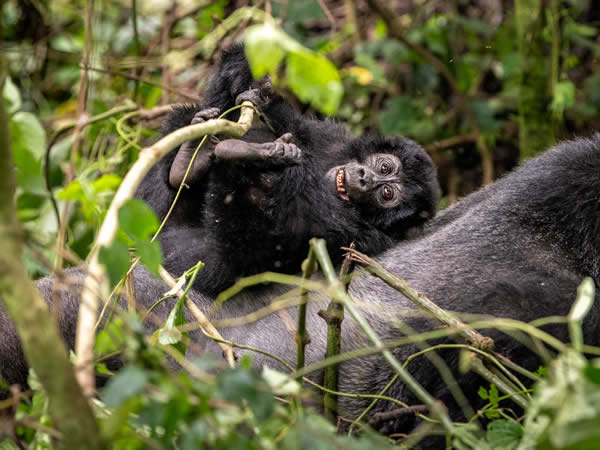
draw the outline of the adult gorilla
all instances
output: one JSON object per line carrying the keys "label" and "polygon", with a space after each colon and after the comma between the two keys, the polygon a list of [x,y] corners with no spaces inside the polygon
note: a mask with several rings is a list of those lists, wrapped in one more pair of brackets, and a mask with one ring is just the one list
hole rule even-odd
{"label": "adult gorilla", "polygon": [[[563,143],[525,164],[514,172],[443,212],[431,222],[426,233],[418,239],[400,243],[379,257],[379,262],[426,294],[440,306],[452,311],[490,315],[528,321],[545,316],[566,315],[575,297],[577,286],[585,276],[591,276],[597,284],[600,278],[600,134],[589,138]],[[363,312],[383,340],[402,337],[403,333],[392,323],[400,319],[419,332],[438,325],[434,322],[405,314],[414,306],[397,292],[373,277],[359,276],[352,281],[348,292],[364,305]],[[294,364],[296,345],[292,335],[279,316],[275,314],[251,324],[222,330],[224,337],[277,354]],[[339,387],[341,391],[357,393],[378,393],[395,374],[379,355],[347,361],[340,365]],[[12,383],[25,381],[24,362],[15,338],[0,314],[0,372]],[[267,286],[244,293],[225,303],[218,317],[240,316],[264,306],[286,289],[279,286]],[[418,359],[407,366],[414,376],[434,397],[446,402],[455,418],[461,415],[439,374],[426,359]],[[309,306],[308,327],[312,341],[307,348],[307,363],[321,359],[324,353],[326,334],[324,322],[316,315],[328,299],[314,295]],[[495,339],[497,350],[525,367],[535,370],[539,362],[536,356],[519,343],[496,330],[486,330]],[[137,301],[148,306],[167,289],[141,269],[136,272]],[[61,323],[69,346],[73,345],[73,326],[76,316],[76,293],[66,292],[63,296]],[[348,316],[343,325],[342,352],[368,345],[367,339]],[[596,302],[585,320],[583,329],[586,344],[600,345],[600,303]],[[459,376],[459,383],[475,407],[479,401],[476,391],[483,382],[472,374]],[[366,406],[367,400],[340,397],[342,412],[347,418],[356,415]],[[410,404],[418,402],[403,384],[397,382],[387,394]],[[407,431],[413,425],[399,420],[386,423],[386,431]],[[451,367],[456,368],[458,356],[454,350],[446,350],[441,355]],[[403,360],[414,351],[414,346],[393,349],[396,358]],[[567,340],[567,329],[561,325],[546,329],[560,339]],[[196,333],[194,339],[208,350],[220,352],[215,345]],[[47,279],[37,282],[45,298],[50,298],[51,282]],[[394,409],[394,404],[379,401],[374,412]],[[197,295],[196,300],[205,310],[210,306],[211,299]],[[255,355],[257,365],[274,363],[265,356]],[[168,308],[165,304],[158,314],[166,316]],[[288,311],[294,319],[297,311],[293,308]]]}

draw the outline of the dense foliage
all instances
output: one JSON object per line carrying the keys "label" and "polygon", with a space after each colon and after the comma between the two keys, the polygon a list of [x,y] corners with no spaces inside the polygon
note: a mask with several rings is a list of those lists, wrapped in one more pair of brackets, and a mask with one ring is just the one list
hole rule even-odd
{"label": "dense foliage", "polygon": [[[154,140],[169,103],[197,101],[221,50],[243,36],[254,75],[273,74],[276,87],[289,93],[307,113],[334,116],[348,123],[353,133],[404,134],[425,145],[439,168],[443,207],[513,168],[520,158],[530,157],[556,140],[599,128],[600,96],[598,10],[591,0],[549,1],[543,13],[529,19],[537,28],[527,39],[519,33],[521,16],[537,2],[467,0],[455,2],[302,0],[255,2],[218,0],[213,2],[88,2],[9,0],[1,4],[0,24],[3,56],[10,76],[3,87],[17,177],[17,212],[27,234],[25,264],[33,279],[85,261],[115,191],[143,147]],[[249,359],[215,375],[211,370],[219,363],[209,355],[183,364],[185,370],[174,373],[165,356],[184,354],[188,344],[180,299],[168,319],[150,340],[141,334],[140,315],[116,313],[95,341],[99,372],[111,375],[102,360],[117,352],[126,356],[127,367],[112,377],[94,404],[102,434],[116,448],[383,448],[406,436],[379,437],[363,423],[361,437],[335,436],[336,427],[302,403],[316,394],[288,376],[267,369],[261,374],[251,371]],[[548,367],[524,376],[540,381],[534,391],[520,392],[527,400],[529,414],[524,419],[494,384],[482,380],[481,397],[490,403],[478,414],[490,420],[484,433],[472,424],[460,424],[452,445],[500,448],[582,448],[597,445],[600,413],[600,364],[585,359],[577,329],[582,317],[575,307],[570,318],[573,340]],[[119,212],[119,233],[111,248],[101,248],[100,259],[108,269],[112,286],[119,286],[130,265],[130,247],[149,269],[157,274],[162,254],[152,238],[159,226],[157,218],[140,201],[129,201]],[[30,448],[53,448],[62,439],[47,416],[47,398],[32,374],[31,391],[15,401],[0,402],[0,408],[17,410],[9,425],[11,438]],[[523,60],[540,71],[544,81],[530,86],[522,77]],[[524,133],[544,126],[543,143]],[[184,288],[200,265],[179,280],[178,288]],[[541,111],[530,109],[529,97],[542,105]],[[580,295],[578,306],[592,300],[589,293]],[[18,448],[7,440],[0,442],[0,448]],[[171,289],[164,297],[174,297],[178,289]]]}

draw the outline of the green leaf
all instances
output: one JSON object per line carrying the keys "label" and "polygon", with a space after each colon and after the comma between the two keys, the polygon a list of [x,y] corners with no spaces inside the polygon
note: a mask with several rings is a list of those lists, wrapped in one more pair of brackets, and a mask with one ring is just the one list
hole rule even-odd
{"label": "green leaf", "polygon": [[584,370],[584,374],[587,380],[597,385],[600,385],[600,367],[594,364],[587,364]]}
{"label": "green leaf", "polygon": [[99,193],[104,192],[111,191],[115,191],[119,186],[122,180],[122,178],[117,175],[113,174],[105,174],[100,177],[92,182],[92,186],[95,191]]}
{"label": "green leaf", "polygon": [[224,371],[219,377],[218,382],[219,388],[224,398],[240,405],[244,400],[252,410],[259,421],[269,418],[273,412],[275,406],[273,396],[271,392],[265,389],[264,382],[250,369],[245,370],[240,368]]}
{"label": "green leaf", "polygon": [[17,168],[17,182],[19,187],[27,192],[35,193],[39,195],[46,195],[45,183],[42,174],[42,170],[41,159],[45,152],[46,140],[45,132],[40,122],[33,114],[24,112],[18,112],[10,118],[10,128],[14,161]]}
{"label": "green leaf", "polygon": [[151,241],[148,239],[137,239],[135,243],[136,247],[135,250],[135,254],[140,257],[141,262],[151,272],[158,275],[159,266],[162,262],[162,251],[158,241]]}
{"label": "green leaf", "polygon": [[269,385],[275,394],[282,395],[296,395],[300,393],[301,387],[299,383],[285,374],[270,368],[267,366],[263,366],[262,377]]}
{"label": "green leaf", "polygon": [[338,71],[333,64],[324,57],[316,54],[305,48],[281,30],[271,24],[264,24],[250,27],[245,35],[245,50],[253,76],[258,79],[270,72],[276,82],[278,67],[286,57],[286,81],[290,88],[300,100],[313,106],[326,114],[333,114],[337,110],[343,94],[343,88]]}
{"label": "green leaf", "polygon": [[567,109],[571,107],[575,104],[575,88],[574,84],[570,81],[562,81],[555,84],[553,90],[553,97],[551,105],[551,110],[556,114],[561,114]]}
{"label": "green leaf", "polygon": [[79,180],[75,180],[66,186],[57,194],[57,198],[62,200],[81,201],[85,199],[85,194],[84,194],[81,182]]}
{"label": "green leaf", "polygon": [[[34,115],[28,112],[18,112],[11,117],[11,130],[14,146],[19,146],[14,149],[25,148],[34,156],[36,160],[40,161],[46,150],[46,136],[44,128],[38,118]],[[15,143],[15,138],[18,141]]]}
{"label": "green leaf", "polygon": [[11,115],[20,109],[22,103],[20,93],[17,87],[12,81],[10,77],[6,77],[3,90],[3,97],[6,104],[8,114]]}
{"label": "green leaf", "polygon": [[172,345],[176,344],[180,342],[183,336],[180,330],[173,326],[169,326],[165,325],[164,327],[160,328],[157,332],[157,336],[158,342],[162,345]]}
{"label": "green leaf", "polygon": [[185,284],[186,280],[186,276],[183,276],[179,277],[176,284],[170,289],[165,293],[164,292],[163,297],[170,297],[175,296],[180,289],[182,289]]}
{"label": "green leaf", "polygon": [[287,58],[287,63],[286,78],[292,91],[296,94],[301,101],[310,104],[324,113],[331,115],[335,113],[340,103],[343,93],[343,88],[338,71],[332,63],[323,57],[304,50],[290,52]]}
{"label": "green leaf", "polygon": [[595,287],[592,278],[586,277],[579,286],[577,290],[577,297],[568,315],[569,320],[576,321],[582,321],[589,312],[595,300]]}
{"label": "green leaf", "polygon": [[492,422],[488,425],[486,437],[489,443],[492,448],[495,448],[507,450],[512,450],[516,449],[523,434],[523,428],[518,422],[511,420],[498,419]]}
{"label": "green leaf", "polygon": [[120,349],[125,344],[124,325],[122,318],[118,316],[112,319],[98,334],[96,338],[94,352],[101,355],[111,353]]}
{"label": "green leaf", "polygon": [[156,216],[149,206],[139,199],[129,199],[120,207],[118,212],[119,224],[122,230],[134,239],[146,239],[152,236],[159,226],[159,222]]}
{"label": "green leaf", "polygon": [[495,118],[495,112],[492,107],[490,102],[486,100],[475,100],[471,102],[471,108],[474,116],[482,132],[487,133],[493,133],[499,129],[500,124]]}
{"label": "green leaf", "polygon": [[107,407],[118,407],[131,397],[141,392],[145,387],[148,381],[148,376],[145,371],[135,366],[123,368],[116,376],[111,378],[106,387],[102,393],[102,398]]}
{"label": "green leaf", "polygon": [[99,261],[104,265],[108,275],[111,287],[114,287],[126,274],[130,264],[128,246],[119,240],[115,240],[110,247],[101,247],[99,253]]}
{"label": "green leaf", "polygon": [[245,51],[252,73],[255,78],[261,78],[268,73],[275,74],[287,51],[286,45],[290,45],[289,41],[294,42],[283,32],[277,28],[268,24],[252,26],[246,31],[244,40],[245,44]]}
{"label": "green leaf", "polygon": [[480,386],[478,392],[479,397],[485,400],[487,400],[489,399],[489,395],[487,390],[482,386]]}

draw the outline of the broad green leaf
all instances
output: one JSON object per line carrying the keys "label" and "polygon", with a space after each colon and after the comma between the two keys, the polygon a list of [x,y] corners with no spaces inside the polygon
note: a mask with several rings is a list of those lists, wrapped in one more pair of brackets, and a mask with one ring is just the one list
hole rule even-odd
{"label": "broad green leaf", "polygon": [[303,50],[290,52],[287,58],[287,63],[286,78],[292,91],[297,95],[300,100],[311,105],[326,114],[331,115],[335,113],[341,100],[343,93],[343,88],[338,71],[333,64],[324,57]]}
{"label": "broad green leaf", "polygon": [[101,247],[99,253],[99,261],[104,265],[108,275],[111,287],[114,287],[126,274],[130,264],[128,246],[119,240],[115,240],[110,247]]}
{"label": "broad green leaf", "polygon": [[219,388],[224,399],[240,404],[245,401],[252,410],[259,421],[270,417],[275,406],[272,393],[267,389],[263,380],[250,369],[245,370],[240,368],[226,370],[219,376],[218,381]]}
{"label": "broad green leaf", "polygon": [[250,26],[245,35],[245,51],[252,73],[255,78],[261,78],[268,73],[275,74],[286,53],[286,47],[291,39],[283,32],[277,28],[269,24]]}
{"label": "broad green leaf", "polygon": [[11,117],[11,134],[13,141],[13,151],[16,152],[26,148],[35,158],[39,162],[44,155],[46,150],[46,136],[44,128],[38,118],[34,115],[28,112],[18,112]]}
{"label": "broad green leaf", "polygon": [[162,251],[158,241],[151,241],[148,239],[137,239],[135,243],[136,247],[135,254],[140,257],[142,264],[151,272],[157,275],[159,267],[162,262]]}
{"label": "broad green leaf", "polygon": [[42,174],[41,158],[45,152],[46,140],[45,133],[39,121],[33,114],[24,112],[18,112],[10,118],[10,128],[14,161],[17,168],[17,182],[19,187],[26,192],[35,193],[39,195],[46,195],[45,183]]}
{"label": "broad green leaf", "polygon": [[523,428],[518,422],[511,420],[498,419],[489,424],[487,430],[487,438],[490,445],[493,448],[508,450],[512,450],[516,449],[523,433]]}
{"label": "broad green leaf", "polygon": [[120,228],[133,238],[138,239],[146,239],[152,235],[158,228],[159,222],[156,216],[149,206],[139,199],[129,199],[120,207],[118,213]]}
{"label": "broad green leaf", "polygon": [[590,364],[587,364],[584,370],[584,374],[587,380],[597,385],[600,385],[600,367],[596,364],[592,363],[588,363]]}
{"label": "broad green leaf", "polygon": [[92,186],[95,191],[99,193],[108,191],[112,191],[116,190],[119,186],[122,180],[122,178],[117,175],[113,174],[105,174],[92,182]]}
{"label": "broad green leaf", "polygon": [[110,320],[107,326],[99,332],[96,338],[94,352],[101,355],[110,353],[120,349],[125,344],[124,325],[123,320],[118,315]]}
{"label": "broad green leaf", "polygon": [[109,383],[103,391],[101,396],[104,402],[107,407],[118,407],[131,397],[141,392],[145,387],[148,381],[148,374],[143,370],[135,366],[131,366],[123,369],[110,379]]}
{"label": "broad green leaf", "polygon": [[17,87],[12,81],[10,77],[6,77],[3,92],[3,97],[6,104],[8,114],[10,115],[14,113],[20,109],[22,103],[20,93]]}
{"label": "broad green leaf", "polygon": [[172,345],[176,344],[180,342],[182,338],[182,334],[180,330],[173,326],[169,326],[165,325],[157,331],[157,336],[158,342],[162,345]]}

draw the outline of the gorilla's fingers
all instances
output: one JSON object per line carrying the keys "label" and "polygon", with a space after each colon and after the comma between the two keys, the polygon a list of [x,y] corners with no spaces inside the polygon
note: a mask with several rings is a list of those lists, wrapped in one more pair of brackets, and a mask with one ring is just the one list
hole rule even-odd
{"label": "gorilla's fingers", "polygon": [[197,112],[191,122],[191,124],[195,124],[204,122],[207,120],[213,119],[218,117],[220,113],[219,108],[213,107],[215,108],[210,108],[202,110]]}
{"label": "gorilla's fingers", "polygon": [[289,143],[292,141],[293,137],[292,133],[285,133],[276,140],[275,142],[279,142],[278,141],[285,143]]}

